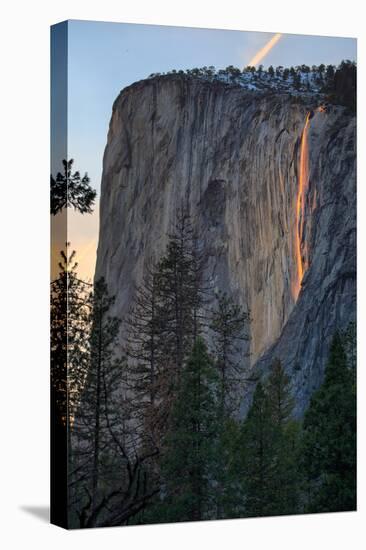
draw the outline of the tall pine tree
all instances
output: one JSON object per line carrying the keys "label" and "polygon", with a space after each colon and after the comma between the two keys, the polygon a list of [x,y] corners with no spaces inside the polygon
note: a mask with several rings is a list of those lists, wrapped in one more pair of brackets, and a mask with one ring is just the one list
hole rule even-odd
{"label": "tall pine tree", "polygon": [[93,302],[93,318],[90,342],[90,361],[85,384],[76,416],[73,438],[73,457],[69,480],[69,492],[71,496],[71,518],[76,527],[89,527],[103,525],[120,525],[127,522],[144,508],[158,490],[149,483],[146,466],[156,451],[152,449],[146,450],[140,447],[140,442],[130,416],[129,403],[124,393],[125,362],[118,355],[118,340],[120,320],[109,313],[114,301],[114,297],[109,296],[106,284],[103,278],[95,283]]}
{"label": "tall pine tree", "polygon": [[269,402],[261,382],[258,382],[254,393],[252,405],[243,424],[241,432],[241,451],[242,459],[241,463],[242,479],[241,477],[244,501],[245,515],[254,517],[267,515],[271,515],[272,505],[271,491],[275,468],[275,464],[273,460],[274,440],[274,432]]}
{"label": "tall pine tree", "polygon": [[214,516],[214,502],[213,487],[211,477],[214,470],[215,452],[215,445],[217,430],[217,377],[204,341],[198,336],[182,373],[182,382],[173,409],[171,426],[166,439],[162,465],[164,498],[161,507],[163,511],[163,516],[166,521],[190,521],[208,519]]}
{"label": "tall pine tree", "polygon": [[177,219],[174,230],[170,235],[165,256],[160,260],[158,268],[163,309],[162,314],[165,320],[165,331],[163,351],[166,364],[169,364],[171,379],[178,385],[185,360],[192,349],[193,344],[200,332],[200,309],[202,305],[204,290],[202,286],[202,258],[199,252],[189,213],[186,209],[182,208],[177,211]]}
{"label": "tall pine tree", "polygon": [[[92,524],[97,515],[97,509],[102,499],[102,485],[107,483],[103,461],[106,457],[110,439],[109,424],[116,424],[115,419],[109,417],[117,412],[114,401],[118,398],[115,393],[115,389],[122,378],[122,365],[114,356],[116,342],[119,330],[120,322],[117,318],[109,316],[109,311],[114,299],[109,296],[104,278],[95,283],[93,298],[93,312],[92,327],[90,339],[90,360],[84,388],[76,415],[75,426],[75,437],[72,444],[75,449],[73,454],[75,471],[78,470],[81,475],[75,479],[83,479],[78,492],[80,496],[81,487],[88,497],[88,519]],[[76,480],[71,477],[70,483],[74,484]],[[81,498],[81,503],[85,502],[84,494]]]}
{"label": "tall pine tree", "polygon": [[302,445],[302,463],[307,483],[307,512],[323,512],[356,510],[356,399],[354,379],[353,373],[347,365],[347,358],[342,342],[341,336],[337,333],[334,337],[331,346],[323,384],[314,394],[304,418]]}
{"label": "tall pine tree", "polygon": [[259,382],[255,391],[252,405],[241,431],[242,475],[238,474],[242,481],[244,514],[250,516],[278,515],[296,513],[298,509],[299,496],[297,458],[299,439],[299,425],[292,419],[293,401],[290,391],[289,380],[279,360],[277,358],[273,363],[267,380],[263,383]]}
{"label": "tall pine tree", "polygon": [[249,313],[244,311],[240,306],[234,303],[233,299],[226,294],[219,294],[217,306],[212,313],[210,327],[213,333],[213,350],[220,379],[220,395],[221,417],[225,418],[233,413],[237,408],[240,395],[240,387],[243,382],[244,364],[244,359],[247,354],[245,348],[245,342],[249,341],[248,326],[250,319]]}
{"label": "tall pine tree", "polygon": [[273,476],[269,487],[269,491],[272,503],[270,511],[272,515],[291,514],[298,512],[299,500],[299,480],[297,460],[300,428],[299,423],[292,418],[294,400],[290,391],[290,381],[279,359],[275,359],[271,367],[271,371],[266,384],[266,390],[273,429]]}
{"label": "tall pine tree", "polygon": [[57,415],[62,423],[71,431],[74,416],[85,381],[90,354],[89,340],[91,328],[91,285],[82,280],[78,277],[77,270],[78,265],[75,259],[76,251],[69,252],[70,243],[66,243],[66,248],[60,252],[59,275],[51,284],[51,383],[55,398]]}
{"label": "tall pine tree", "polygon": [[128,362],[128,377],[127,384],[130,390],[130,402],[136,422],[136,429],[143,432],[142,436],[147,443],[150,438],[154,446],[158,444],[165,421],[166,413],[164,400],[167,396],[164,363],[164,356],[162,352],[165,333],[165,319],[162,313],[163,305],[159,272],[154,264],[147,269],[142,282],[136,289],[133,305],[125,322],[126,338],[125,351]]}

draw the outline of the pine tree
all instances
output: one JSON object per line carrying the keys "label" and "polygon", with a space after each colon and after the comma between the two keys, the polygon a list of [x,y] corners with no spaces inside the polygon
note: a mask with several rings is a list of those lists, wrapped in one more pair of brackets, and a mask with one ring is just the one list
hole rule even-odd
{"label": "pine tree", "polygon": [[237,408],[240,395],[240,385],[243,380],[243,360],[246,355],[245,344],[249,339],[248,330],[248,326],[250,319],[250,314],[246,312],[238,305],[226,294],[219,294],[217,306],[212,313],[210,327],[213,333],[213,350],[216,362],[216,366],[220,376],[220,402],[222,418],[226,417],[233,413]]}
{"label": "pine tree", "polygon": [[136,290],[132,307],[126,321],[126,341],[125,350],[128,361],[128,379],[127,383],[131,391],[131,404],[136,420],[136,429],[141,428],[144,432],[144,439],[152,438],[157,445],[160,436],[161,428],[164,423],[165,409],[162,399],[166,396],[166,384],[163,379],[164,371],[164,358],[162,351],[165,333],[165,319],[162,314],[162,300],[160,278],[156,266],[148,267],[142,282]]}
{"label": "pine tree", "polygon": [[217,519],[241,517],[245,514],[245,509],[243,505],[243,494],[241,480],[243,473],[243,466],[241,458],[241,452],[240,423],[233,418],[228,417],[222,418],[219,406],[219,415],[217,425],[214,466],[212,470],[212,477],[214,481],[215,515]]}
{"label": "pine tree", "polygon": [[353,374],[347,364],[347,358],[339,333],[334,336],[331,346],[323,384],[314,394],[304,418],[302,442],[302,465],[306,476],[308,497],[307,512],[323,512],[355,510],[356,506],[356,398]]}
{"label": "pine tree", "polygon": [[90,342],[90,361],[84,388],[75,419],[72,468],[69,477],[69,489],[72,500],[71,507],[74,524],[78,520],[77,526],[88,527],[103,525],[121,525],[140,512],[158,491],[147,478],[147,465],[157,450],[140,448],[139,440],[130,417],[129,402],[125,394],[125,361],[118,356],[118,340],[121,320],[109,314],[114,302],[114,297],[109,296],[105,280],[102,278],[95,283],[93,299],[93,318]]}
{"label": "pine tree", "polygon": [[[126,322],[127,336],[126,353],[128,360],[128,377],[129,397],[140,442],[146,452],[150,449],[156,451],[155,460],[150,463],[150,475],[154,478],[161,475],[161,457],[167,432],[171,429],[173,407],[181,388],[183,372],[188,357],[202,330],[203,315],[202,310],[207,290],[202,284],[203,259],[198,246],[198,240],[193,230],[188,211],[182,207],[177,212],[177,220],[173,230],[170,234],[165,253],[161,259],[147,269],[143,280],[136,290],[132,308]],[[156,507],[149,512],[144,510],[143,517],[156,522]]]}
{"label": "pine tree", "polygon": [[325,91],[329,92],[333,91],[334,87],[334,85],[335,67],[333,65],[329,65],[326,67],[325,82]]}
{"label": "pine tree", "polygon": [[322,78],[323,76],[323,74],[325,70],[325,66],[324,64],[320,64],[318,67],[318,72],[320,77]]}
{"label": "pine tree", "polygon": [[271,371],[266,386],[271,414],[274,425],[280,429],[283,430],[286,424],[291,417],[292,409],[293,411],[294,401],[290,393],[289,384],[289,379],[283,368],[280,359],[275,359],[271,366]]}
{"label": "pine tree", "polygon": [[78,264],[75,260],[76,251],[69,253],[70,243],[66,243],[66,250],[60,252],[61,260],[59,264],[60,274],[51,284],[51,382],[57,405],[56,409],[62,417],[60,421],[71,430],[72,422],[85,380],[89,358],[89,339],[91,327],[91,285],[80,279],[77,273]]}
{"label": "pine tree", "polygon": [[121,365],[114,360],[114,348],[118,335],[120,324],[119,319],[107,315],[115,299],[109,297],[105,280],[101,279],[95,284],[93,310],[93,325],[91,337],[91,362],[84,399],[88,399],[91,392],[92,409],[91,414],[91,424],[93,428],[92,475],[92,510],[95,510],[98,494],[100,478],[100,459],[103,446],[104,416],[109,423],[108,419],[111,398],[117,381]]}
{"label": "pine tree", "polygon": [[158,265],[160,290],[162,299],[162,315],[165,319],[164,334],[164,344],[162,352],[165,356],[165,363],[169,366],[171,379],[175,385],[179,385],[183,364],[200,332],[200,309],[203,303],[204,289],[202,285],[202,266],[203,260],[198,249],[197,240],[193,231],[189,214],[186,209],[182,208],[177,212],[177,221],[173,233],[170,234],[166,252]]}
{"label": "pine tree", "polygon": [[241,458],[242,484],[244,496],[245,515],[252,517],[270,515],[272,512],[272,507],[271,492],[275,466],[273,458],[274,441],[275,437],[268,399],[265,392],[262,383],[258,382],[254,393],[252,405],[241,429]]}
{"label": "pine tree", "polygon": [[107,450],[110,438],[108,423],[115,424],[115,420],[108,417],[116,412],[116,408],[113,402],[116,398],[115,392],[118,382],[122,377],[122,364],[114,358],[115,346],[119,331],[120,322],[117,318],[109,316],[109,311],[115,299],[108,296],[106,284],[103,278],[95,283],[93,298],[93,317],[90,341],[90,361],[84,388],[75,421],[75,435],[77,439],[75,457],[78,453],[88,457],[88,463],[83,469],[83,475],[86,481],[85,487],[90,499],[90,516],[94,517],[101,498],[101,484],[106,482],[103,469],[103,453]]}
{"label": "pine tree", "polygon": [[272,365],[270,375],[266,384],[266,391],[274,434],[272,455],[274,465],[272,481],[269,488],[271,500],[271,515],[297,513],[299,503],[299,478],[297,464],[300,426],[292,417],[294,401],[290,392],[290,381],[281,364],[280,359],[275,359]]}
{"label": "pine tree", "polygon": [[276,75],[279,79],[282,75],[283,76],[284,69],[283,66],[277,66],[275,71],[276,73]]}
{"label": "pine tree", "polygon": [[357,104],[356,86],[357,82],[357,67],[355,63],[348,60],[341,62],[336,71],[334,77],[333,93],[330,94],[330,98],[334,103],[343,105],[349,108],[354,113],[356,112]]}
{"label": "pine tree", "polygon": [[164,500],[161,505],[162,517],[167,521],[189,521],[207,519],[213,516],[213,489],[210,477],[214,469],[215,453],[215,439],[217,431],[217,410],[215,390],[217,380],[215,370],[209,356],[204,341],[198,336],[188,360],[182,373],[182,382],[173,409],[171,427],[166,439],[164,454],[162,463]]}
{"label": "pine tree", "polygon": [[147,268],[144,279],[136,290],[132,308],[126,323],[127,335],[126,354],[128,358],[129,383],[131,387],[131,398],[139,423],[145,432],[144,436],[151,436],[157,446],[168,426],[171,407],[179,387],[183,365],[201,331],[202,317],[202,308],[206,291],[202,283],[203,259],[200,253],[187,209],[180,208],[177,213],[177,221],[173,231],[170,235],[165,254],[158,262]]}
{"label": "pine tree", "polygon": [[219,420],[217,430],[216,472],[213,473],[216,484],[216,516],[220,518],[227,517],[235,513],[237,503],[236,492],[237,485],[234,478],[232,464],[233,460],[232,445],[228,445],[228,432],[234,437],[237,426],[231,417],[238,409],[242,384],[244,380],[244,367],[243,362],[246,355],[246,343],[249,339],[248,333],[249,313],[244,312],[242,308],[233,302],[232,298],[225,294],[219,294],[217,306],[211,315],[212,345],[218,377],[218,394]]}
{"label": "pine tree", "polygon": [[296,72],[294,76],[293,82],[295,90],[300,90],[302,85],[301,76],[302,75],[298,72]]}
{"label": "pine tree", "polygon": [[241,430],[239,461],[234,461],[237,477],[241,482],[243,497],[237,499],[239,505],[237,509],[247,516],[275,515],[296,513],[299,509],[299,480],[297,462],[300,426],[292,418],[293,400],[290,393],[289,380],[283,369],[279,360],[275,360],[268,378],[264,384],[259,382],[255,391],[251,408]]}
{"label": "pine tree", "polygon": [[[69,243],[66,243],[66,250],[61,252],[60,271],[57,278],[51,282],[50,334],[51,338],[51,423],[52,488],[51,490],[53,510],[59,509],[61,502],[69,504],[69,497],[66,483],[60,483],[57,473],[65,480],[70,463],[72,446],[71,441],[75,411],[79,401],[85,378],[89,354],[90,310],[90,285],[79,279],[77,275],[77,264],[75,260],[75,251],[69,254]],[[67,524],[67,509],[63,512],[64,524]],[[56,464],[61,464],[61,470]]]}
{"label": "pine tree", "polygon": [[75,160],[71,159],[69,161],[65,160],[61,161],[64,169],[63,173],[58,172],[55,179],[51,174],[51,214],[55,215],[63,209],[72,207],[82,214],[92,212],[96,196],[96,191],[90,185],[90,180],[86,172],[82,179],[78,171],[72,173],[72,167]]}

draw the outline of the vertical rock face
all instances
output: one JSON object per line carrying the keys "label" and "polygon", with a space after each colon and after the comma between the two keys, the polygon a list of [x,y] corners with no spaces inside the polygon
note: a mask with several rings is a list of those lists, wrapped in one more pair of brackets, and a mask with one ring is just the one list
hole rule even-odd
{"label": "vertical rock face", "polygon": [[137,83],[122,91],[114,105],[104,158],[96,277],[105,276],[111,293],[116,295],[115,314],[125,317],[133,297],[135,284],[140,282],[148,262],[162,254],[178,208],[187,205],[207,256],[206,277],[215,289],[232,293],[236,300],[251,311],[251,367],[265,371],[274,356],[280,357],[291,377],[300,415],[306,405],[313,389],[320,383],[330,339],[336,327],[344,327],[355,314],[355,120],[341,108],[334,107],[328,112],[316,112],[311,119],[308,131],[309,178],[304,199],[302,231],[300,237],[301,253],[308,264],[298,296],[298,271],[296,214],[300,141],[307,113],[315,105],[307,105],[299,98],[295,101],[286,94],[258,94],[220,83],[175,76],[167,76]]}
{"label": "vertical rock face", "polygon": [[279,339],[258,362],[257,368],[265,373],[274,356],[280,357],[286,366],[291,378],[296,401],[296,413],[301,414],[308,403],[312,393],[321,383],[330,343],[336,329],[344,329],[351,320],[355,320],[356,312],[356,207],[355,118],[348,116],[340,109],[335,109],[333,113],[316,115],[311,121],[309,136],[309,187],[306,199],[304,246],[308,249],[309,267],[304,276],[301,290],[296,305],[283,329]]}

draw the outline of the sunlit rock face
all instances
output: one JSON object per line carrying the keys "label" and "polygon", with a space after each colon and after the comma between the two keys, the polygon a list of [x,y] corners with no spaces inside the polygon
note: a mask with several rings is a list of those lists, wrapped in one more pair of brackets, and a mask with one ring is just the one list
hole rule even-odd
{"label": "sunlit rock face", "polygon": [[[280,356],[293,382],[293,390],[297,397],[297,412],[301,414],[312,392],[320,383],[331,336],[336,327],[344,328],[355,313],[355,120],[340,107],[332,107],[326,112],[314,112],[307,130],[308,172],[300,225],[297,213],[301,140],[307,113],[318,105],[319,99],[309,100],[282,94],[251,92],[239,87],[179,76],[166,76],[136,83],[122,91],[114,105],[104,158],[96,277],[105,276],[110,292],[116,295],[114,313],[124,319],[133,298],[135,284],[140,282],[150,258],[157,259],[163,252],[178,208],[187,204],[207,258],[205,277],[214,290],[227,291],[252,314],[249,368],[267,371],[273,357]],[[303,268],[303,279],[299,280],[299,249]]]}

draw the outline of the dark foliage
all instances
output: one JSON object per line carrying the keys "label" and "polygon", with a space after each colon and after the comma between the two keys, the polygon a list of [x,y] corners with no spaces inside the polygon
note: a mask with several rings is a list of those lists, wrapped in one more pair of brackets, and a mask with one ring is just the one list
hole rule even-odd
{"label": "dark foliage", "polygon": [[143,509],[156,492],[149,482],[145,466],[154,454],[154,450],[137,449],[137,435],[130,423],[129,405],[124,392],[124,381],[125,363],[116,354],[120,323],[119,319],[109,314],[115,298],[110,297],[104,279],[100,279],[95,285],[93,299],[92,329],[90,339],[90,360],[85,383],[75,418],[72,441],[72,454],[69,477],[70,513],[71,524],[80,527],[90,527],[104,525],[120,525],[126,523]]}
{"label": "dark foliage", "polygon": [[91,302],[91,285],[78,278],[77,273],[76,251],[69,253],[70,243],[66,243],[66,250],[60,252],[61,260],[59,264],[60,270],[58,278],[51,282],[51,381],[56,401],[58,410],[66,427],[74,414],[85,379],[89,355],[89,345]]}
{"label": "dark foliage", "polygon": [[82,214],[92,212],[96,196],[96,191],[90,185],[90,179],[86,173],[82,178],[78,171],[72,173],[72,167],[75,160],[71,159],[69,161],[65,160],[62,161],[64,169],[63,173],[58,172],[55,179],[51,174],[51,214],[55,215],[65,208],[73,208]]}
{"label": "dark foliage", "polygon": [[213,500],[213,488],[210,478],[215,470],[216,444],[218,421],[217,401],[215,393],[217,386],[217,376],[205,344],[201,338],[197,338],[189,358],[183,370],[181,383],[177,398],[173,406],[171,427],[165,439],[162,463],[162,477],[163,497],[158,510],[161,521],[192,521],[212,518]]}
{"label": "dark foliage", "polygon": [[[77,278],[74,254],[62,253],[61,274],[54,284],[52,339],[52,351],[56,358],[52,384],[63,403],[68,390],[71,407],[61,420],[70,427],[69,504],[71,527],[85,527],[173,521],[191,521],[220,518],[290,514],[301,512],[352,510],[356,504],[356,429],[355,325],[334,338],[322,386],[313,396],[302,426],[292,417],[294,404],[290,380],[278,359],[274,361],[268,374],[258,382],[247,418],[237,419],[241,383],[250,380],[244,368],[249,338],[249,315],[229,295],[218,295],[215,307],[208,312],[205,307],[208,290],[203,283],[204,261],[187,210],[180,209],[163,256],[145,270],[145,277],[136,290],[133,306],[124,324],[113,315],[114,297],[110,296],[104,279],[97,281],[93,291]],[[319,67],[320,77],[331,79],[332,69]],[[69,358],[66,362],[65,328],[69,328]],[[125,331],[123,353],[120,344],[121,330]],[[66,314],[67,291],[69,295],[69,319]],[[65,385],[67,371],[71,387]]]}
{"label": "dark foliage", "polygon": [[299,441],[299,426],[292,418],[293,400],[290,393],[289,380],[280,363],[277,359],[273,364],[269,378],[264,385],[259,383],[254,394],[252,406],[242,427],[240,439],[240,446],[242,457],[240,462],[243,474],[238,476],[242,484],[242,507],[245,516],[255,516],[292,514],[299,511],[299,477],[297,467],[297,453]]}
{"label": "dark foliage", "polygon": [[357,75],[356,64],[348,61],[341,63],[334,76],[334,84],[333,88],[334,94],[334,101],[349,108],[352,112],[356,112],[356,83]]}
{"label": "dark foliage", "polygon": [[307,484],[307,511],[312,512],[343,511],[356,509],[356,399],[354,379],[354,374],[348,365],[343,343],[340,335],[336,334],[332,343],[328,363],[326,369],[324,382],[317,392],[313,395],[309,408],[304,419],[302,449],[302,461]]}
{"label": "dark foliage", "polygon": [[245,378],[244,371],[244,359],[248,354],[245,343],[249,341],[249,330],[250,314],[241,307],[234,303],[233,299],[226,294],[219,294],[216,308],[212,311],[210,327],[213,334],[213,352],[216,359],[215,364],[220,376],[220,399],[222,414],[223,417],[229,416],[238,408],[238,399],[240,399],[240,389]]}

